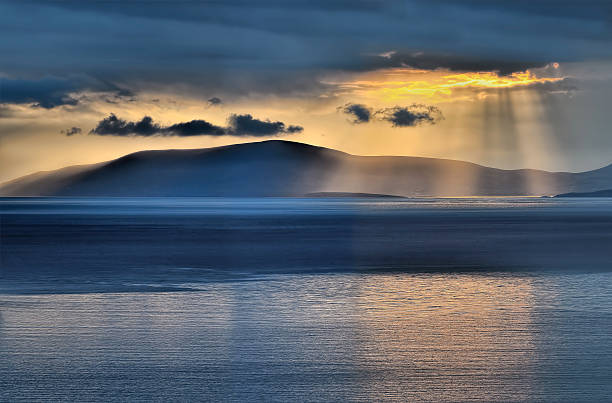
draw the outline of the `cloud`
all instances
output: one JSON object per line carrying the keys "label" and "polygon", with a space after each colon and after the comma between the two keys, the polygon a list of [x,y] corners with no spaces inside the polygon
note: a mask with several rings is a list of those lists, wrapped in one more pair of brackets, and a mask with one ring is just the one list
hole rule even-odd
{"label": "cloud", "polygon": [[176,136],[183,137],[204,135],[213,136],[229,135],[234,136],[273,136],[283,134],[292,134],[304,131],[301,126],[292,125],[286,126],[282,121],[273,122],[269,120],[261,120],[254,118],[249,114],[241,115],[231,114],[228,120],[228,127],[221,127],[201,119],[164,126],[154,122],[151,117],[145,116],[139,121],[132,122],[121,119],[112,113],[101,121],[88,133],[103,136],[140,136],[144,137],[159,136]]}
{"label": "cloud", "polygon": [[413,127],[425,124],[435,124],[444,118],[441,111],[437,107],[420,104],[413,104],[406,107],[397,106],[390,108],[381,109],[375,112],[375,116],[382,120],[390,122],[393,127]]}
{"label": "cloud", "polygon": [[108,95],[103,97],[104,101],[111,104],[118,104],[124,102],[136,102],[136,94],[132,91],[128,89],[124,88],[117,88],[114,92]]}
{"label": "cloud", "polygon": [[89,134],[120,136],[128,136],[132,135],[141,136],[152,136],[161,134],[162,129],[159,125],[154,123],[151,117],[147,116],[143,117],[140,121],[135,122],[131,122],[118,118],[112,112],[110,115],[99,122],[96,127],[91,130]]}
{"label": "cloud", "polygon": [[207,101],[210,106],[214,106],[219,105],[223,103],[221,99],[217,97],[211,97],[213,98],[209,98],[208,101]]}
{"label": "cloud", "polygon": [[269,120],[265,120],[265,121],[254,118],[249,114],[240,115],[232,114],[228,119],[228,131],[235,135],[266,136],[273,135],[298,133],[303,131],[302,126],[291,125],[286,127],[284,123],[279,121],[273,122]]}
{"label": "cloud", "polygon": [[454,52],[442,53],[418,51],[412,52],[405,52],[393,51],[371,56],[367,63],[370,69],[401,67],[408,67],[416,69],[426,70],[447,69],[453,71],[495,71],[502,75],[507,75],[512,73],[545,66],[548,64],[547,59],[541,59],[535,56],[532,59],[524,58],[518,60],[501,56],[495,57],[488,55],[477,56],[460,54]]}
{"label": "cloud", "polygon": [[355,124],[366,123],[376,119],[392,123],[392,127],[413,127],[425,124],[435,124],[444,118],[440,109],[434,106],[430,106],[422,104],[414,104],[407,106],[396,106],[377,110],[373,112],[371,108],[363,104],[358,104],[348,103],[337,108],[341,112],[351,115],[354,118],[350,121]]}
{"label": "cloud", "polygon": [[0,102],[0,118],[7,118],[12,117],[14,116],[14,112],[11,107],[5,104],[1,104]]}
{"label": "cloud", "polygon": [[[127,83],[139,90],[187,88],[194,93],[235,94],[256,93],[279,94],[323,91],[316,86],[322,74],[341,71],[360,71],[407,65],[427,69],[441,68],[507,72],[520,71],[555,60],[562,63],[612,59],[610,19],[612,2],[599,0],[549,1],[484,0],[336,1],[263,1],[189,2],[182,7],[174,7],[171,2],[158,2],[142,8],[138,2],[28,1],[6,0],[0,3],[0,13],[13,23],[0,25],[0,35],[11,41],[0,41],[0,53],[13,56],[2,61],[2,74],[42,77],[46,74],[65,77],[78,72],[109,81]],[[26,25],[34,29],[23,30]]]}
{"label": "cloud", "polygon": [[66,135],[67,136],[71,136],[76,134],[80,134],[82,133],[82,129],[80,127],[76,127],[74,126],[70,128],[65,130],[62,130],[61,133]]}
{"label": "cloud", "polygon": [[355,124],[366,123],[370,121],[372,113],[371,109],[365,105],[361,104],[348,103],[344,105],[337,108],[344,113],[352,116],[351,122]]}
{"label": "cloud", "polygon": [[50,109],[66,105],[83,105],[96,100],[101,100],[113,104],[117,104],[121,102],[132,102],[136,100],[134,91],[116,85],[108,81],[96,79],[85,75],[78,75],[65,78],[51,77],[47,76],[39,79],[28,79],[0,77],[0,104],[7,105],[28,105],[35,108]]}
{"label": "cloud", "polygon": [[555,82],[548,82],[538,83],[534,84],[531,88],[544,94],[562,94],[571,95],[580,90],[580,85],[579,80],[572,78],[565,78]]}
{"label": "cloud", "polygon": [[161,130],[168,135],[185,136],[212,135],[222,135],[227,134],[226,129],[203,120],[194,120],[187,122],[174,124]]}
{"label": "cloud", "polygon": [[0,78],[0,103],[9,104],[31,104],[35,107],[39,107],[49,109],[62,105],[75,105],[79,101],[68,94],[76,89],[70,81],[62,79],[49,77],[38,80],[31,80]]}

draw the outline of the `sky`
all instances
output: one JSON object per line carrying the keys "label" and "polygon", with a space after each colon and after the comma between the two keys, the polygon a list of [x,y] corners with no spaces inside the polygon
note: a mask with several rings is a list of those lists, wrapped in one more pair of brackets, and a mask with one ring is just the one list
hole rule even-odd
{"label": "sky", "polygon": [[585,171],[612,163],[612,135],[609,124],[612,92],[612,1],[495,0],[331,1],[270,0],[256,1],[70,1],[4,0],[0,2],[0,123],[0,182],[37,171],[110,160],[131,152],[148,149],[197,148],[271,139],[300,141],[362,155],[406,155],[458,159],[506,169],[533,168],[559,171]]}

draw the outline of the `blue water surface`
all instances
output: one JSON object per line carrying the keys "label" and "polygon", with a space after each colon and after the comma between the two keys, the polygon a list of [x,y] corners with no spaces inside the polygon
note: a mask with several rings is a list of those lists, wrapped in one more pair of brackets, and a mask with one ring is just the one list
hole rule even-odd
{"label": "blue water surface", "polygon": [[612,202],[608,199],[300,199],[0,198],[0,401],[415,401],[612,401]]}

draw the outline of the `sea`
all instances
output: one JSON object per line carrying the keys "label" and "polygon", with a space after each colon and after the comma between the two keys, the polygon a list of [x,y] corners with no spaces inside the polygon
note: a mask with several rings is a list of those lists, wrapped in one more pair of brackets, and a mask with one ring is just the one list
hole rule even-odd
{"label": "sea", "polygon": [[0,402],[64,401],[95,402],[205,401],[220,402],[273,401],[353,402],[380,401],[494,402],[501,401],[612,401],[612,198],[443,198],[439,199],[345,198],[0,198]]}

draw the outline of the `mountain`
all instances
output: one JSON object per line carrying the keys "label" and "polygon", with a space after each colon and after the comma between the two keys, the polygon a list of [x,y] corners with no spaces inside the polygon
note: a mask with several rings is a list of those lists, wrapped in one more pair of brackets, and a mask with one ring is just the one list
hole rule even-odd
{"label": "mountain", "polygon": [[612,189],[605,189],[607,190],[603,190],[591,192],[576,192],[560,194],[554,197],[612,197]]}
{"label": "mountain", "polygon": [[556,173],[534,170],[505,170],[486,167],[471,163],[444,159],[394,156],[357,156],[330,149],[290,141],[271,140],[204,149],[148,151],[136,152],[108,162],[70,167],[48,172],[41,172],[13,180],[0,185],[0,195],[7,196],[231,196],[236,197],[295,196],[325,192],[387,194],[406,196],[455,196],[552,195],[569,192],[588,192],[612,187],[612,165],[597,170],[580,173]]}

